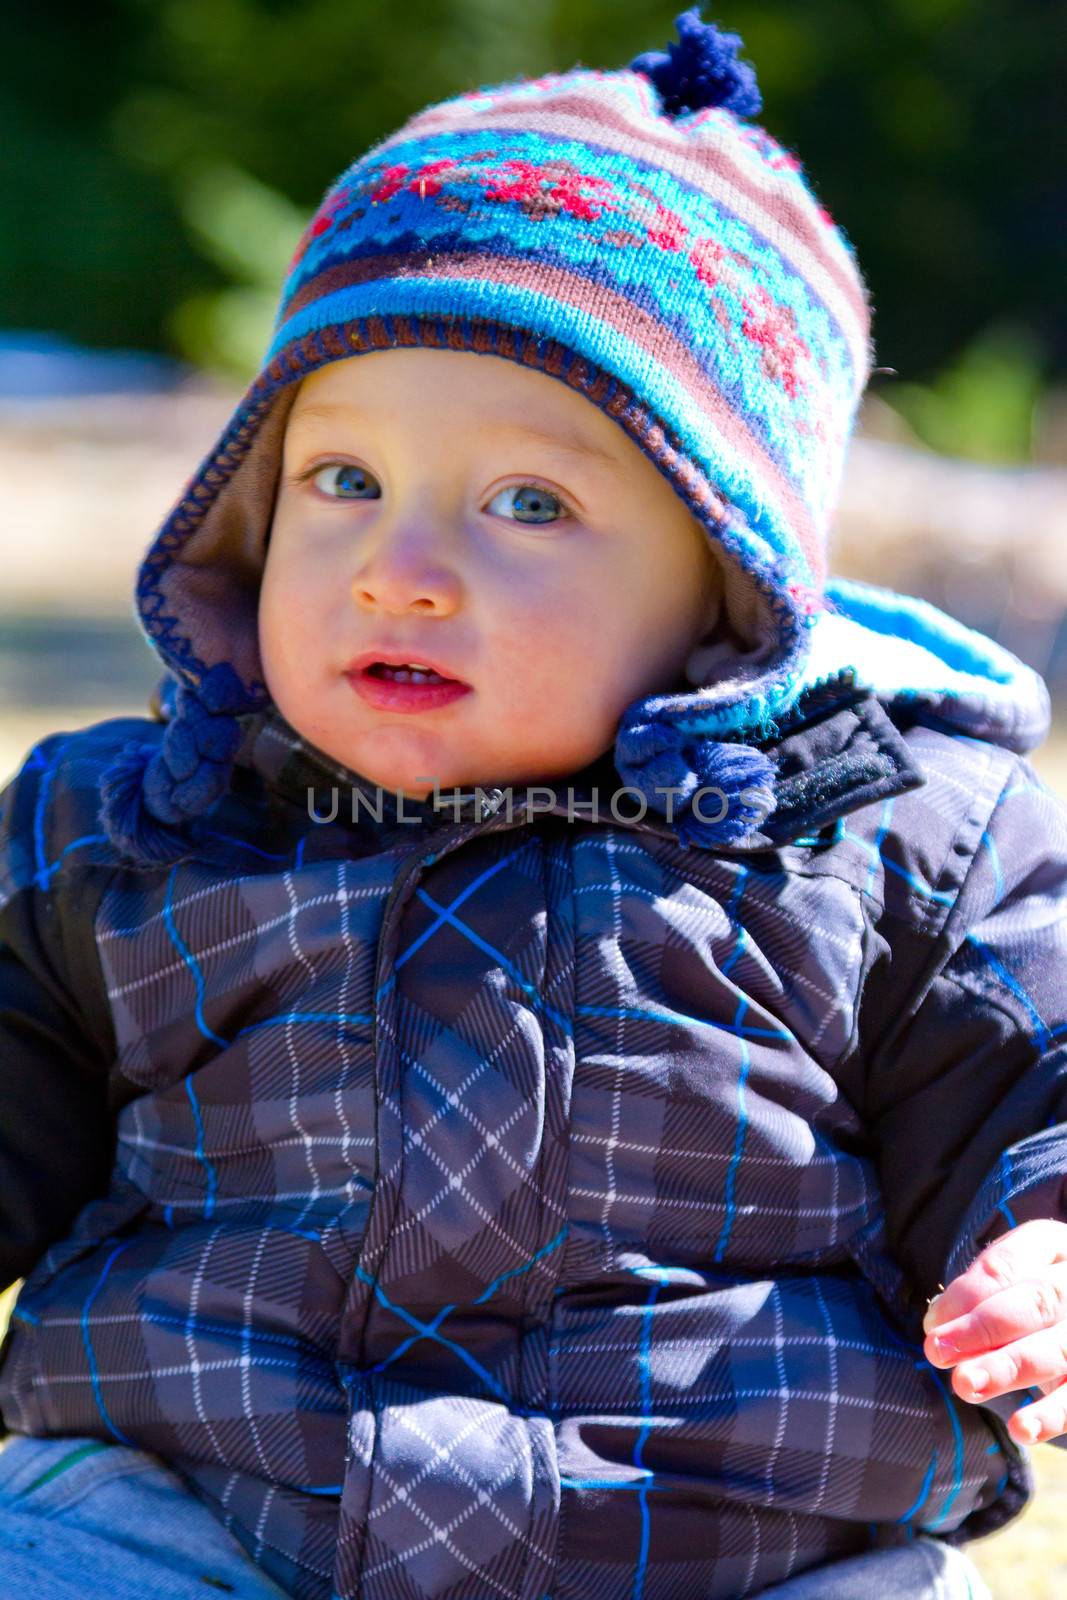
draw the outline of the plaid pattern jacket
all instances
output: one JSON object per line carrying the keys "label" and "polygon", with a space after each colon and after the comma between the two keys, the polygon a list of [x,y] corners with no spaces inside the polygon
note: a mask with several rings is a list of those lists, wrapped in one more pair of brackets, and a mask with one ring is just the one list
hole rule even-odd
{"label": "plaid pattern jacket", "polygon": [[1034,1481],[1004,1422],[1025,1396],[967,1405],[921,1354],[924,1301],[996,1233],[1031,1216],[1062,1215],[1067,1163],[1067,824],[1024,756],[851,688],[847,676],[805,692],[775,741],[779,800],[765,833],[723,850],[682,849],[659,818],[630,822],[468,800],[457,812],[407,804],[375,818],[336,769],[271,711],[249,717],[236,778],[203,844],[172,866],[132,870],[111,857],[96,820],[98,774],[125,739],[163,733],[159,722],[122,718],[42,742],[4,791],[0,813],[0,1265],[5,1281],[26,1273],[0,1367],[0,1403],[8,1430],[125,1441],[165,1456],[284,1589],[301,1600],[669,1600],[747,1596],[827,1560],[931,1532],[957,1543],[1001,1526],[1024,1506]]}

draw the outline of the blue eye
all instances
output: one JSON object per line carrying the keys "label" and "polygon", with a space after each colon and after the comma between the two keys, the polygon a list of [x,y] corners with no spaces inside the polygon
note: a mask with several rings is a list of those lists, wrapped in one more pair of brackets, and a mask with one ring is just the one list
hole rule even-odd
{"label": "blue eye", "polygon": [[[515,495],[512,508],[517,514],[515,520],[528,525],[542,525],[567,515],[567,511],[560,497],[545,488],[535,484],[510,485],[496,493],[487,507],[491,512],[500,496]],[[554,517],[553,510],[557,513]]]}
{"label": "blue eye", "polygon": [[339,473],[338,482],[342,488],[353,492],[340,493],[333,497],[341,499],[371,499],[380,498],[380,489],[375,478],[364,469],[351,464],[332,463],[315,469],[311,475],[313,481],[317,480],[323,472],[335,472]]}

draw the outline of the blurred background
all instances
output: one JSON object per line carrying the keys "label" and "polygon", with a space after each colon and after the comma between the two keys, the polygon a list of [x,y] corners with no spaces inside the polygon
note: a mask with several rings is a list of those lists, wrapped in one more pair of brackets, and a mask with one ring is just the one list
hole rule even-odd
{"label": "blurred background", "polygon": [[[583,65],[620,67],[639,51],[665,48],[685,0],[408,0],[402,12],[389,0],[60,0],[19,14],[19,45],[0,70],[0,200],[9,225],[0,233],[0,476],[5,487],[3,580],[0,586],[0,782],[5,780],[44,733],[146,708],[157,665],[137,628],[132,598],[136,567],[155,530],[210,447],[261,360],[288,258],[324,191],[354,158],[424,104],[507,78]],[[703,16],[741,34],[765,99],[759,121],[804,163],[816,193],[854,242],[872,294],[877,365],[854,440],[834,529],[833,569],[925,597],[994,637],[1047,677],[1056,707],[1051,739],[1031,759],[1067,796],[1067,172],[1062,139],[1067,33],[1059,0],[878,0],[705,0]],[[999,1600],[1051,1600],[1067,1587],[1067,1452],[1045,1444],[1032,1452],[1042,1492],[1012,1529],[969,1547]]]}

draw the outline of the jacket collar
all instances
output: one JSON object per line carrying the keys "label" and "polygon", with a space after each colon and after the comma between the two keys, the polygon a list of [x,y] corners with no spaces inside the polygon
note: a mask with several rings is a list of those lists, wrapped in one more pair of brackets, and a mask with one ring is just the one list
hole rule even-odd
{"label": "jacket collar", "polygon": [[[619,815],[611,814],[610,799],[622,786],[609,751],[565,780],[546,780],[541,792],[532,784],[508,791],[493,787],[429,797],[421,803],[382,789],[308,743],[272,707],[240,718],[246,730],[236,763],[255,769],[269,789],[325,821],[333,810],[338,821],[370,831],[380,845],[414,837],[428,829],[484,822],[509,814],[520,821],[550,815],[582,820],[599,820],[676,840],[674,830],[661,815],[649,811],[640,818],[637,794],[625,790],[617,800]],[[927,781],[902,736],[874,692],[856,683],[852,669],[846,668],[806,688],[791,708],[777,718],[775,731],[758,745],[774,757],[776,805],[761,827],[734,844],[716,848],[730,854],[780,846],[811,833],[852,810],[921,785]]]}
{"label": "jacket collar", "polygon": [[902,735],[874,691],[856,683],[853,668],[844,668],[807,688],[788,712],[777,719],[777,734],[763,745],[776,759],[776,805],[761,829],[748,835],[734,849],[748,850],[781,845],[808,834],[861,807],[923,785],[927,778]]}

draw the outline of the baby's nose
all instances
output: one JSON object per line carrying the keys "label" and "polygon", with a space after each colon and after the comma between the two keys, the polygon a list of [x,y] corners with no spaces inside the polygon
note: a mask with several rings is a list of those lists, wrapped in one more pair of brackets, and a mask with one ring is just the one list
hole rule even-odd
{"label": "baby's nose", "polygon": [[363,561],[351,582],[351,592],[355,603],[364,609],[393,614],[413,612],[428,614],[449,614],[459,605],[462,587],[458,572],[442,559],[440,551],[428,537],[418,534],[385,540]]}
{"label": "baby's nose", "polygon": [[364,586],[353,585],[353,594],[358,603],[366,609],[388,614],[402,615],[411,612],[430,614],[443,613],[447,608],[434,596],[430,594],[417,595],[407,600],[394,600],[389,596],[382,597],[381,592]]}

